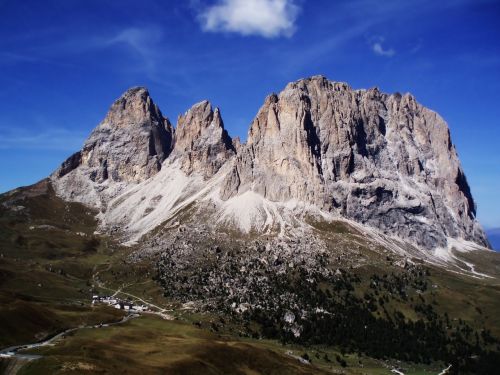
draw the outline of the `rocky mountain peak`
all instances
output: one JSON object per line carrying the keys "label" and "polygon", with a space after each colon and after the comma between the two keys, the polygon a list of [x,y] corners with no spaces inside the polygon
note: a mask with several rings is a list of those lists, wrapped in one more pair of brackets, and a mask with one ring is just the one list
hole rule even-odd
{"label": "rocky mountain peak", "polygon": [[219,108],[212,109],[210,102],[205,100],[194,105],[183,115],[179,116],[176,129],[175,144],[174,153],[181,161],[183,169],[188,175],[195,171],[203,174],[205,178],[209,178],[218,171],[223,164],[236,152],[231,138],[225,129]]}
{"label": "rocky mountain peak", "polygon": [[140,125],[148,122],[149,121],[153,123],[162,123],[164,120],[161,112],[158,107],[151,98],[147,88],[143,87],[134,87],[129,89],[118,99],[113,103],[103,122],[116,127],[124,127],[134,125]]}
{"label": "rocky mountain peak", "polygon": [[[475,218],[475,204],[446,123],[438,114],[424,107],[410,94],[385,94],[377,88],[354,90],[346,83],[330,81],[321,75],[290,82],[280,93],[268,95],[249,128],[247,143],[243,144],[227,135],[219,108],[213,108],[209,101],[200,101],[179,117],[176,131],[153,102],[145,88],[133,88],[124,93],[113,105],[103,121],[92,133],[81,150],[69,158],[53,176],[58,195],[92,204],[97,200],[107,202],[146,180],[149,190],[143,194],[139,189],[121,209],[139,222],[159,223],[178,200],[175,194],[193,196],[200,189],[231,215],[240,213],[242,205],[252,212],[252,220],[263,212],[267,216],[260,221],[272,225],[272,212],[251,206],[263,201],[275,208],[281,204],[304,204],[331,215],[347,219],[398,237],[428,249],[447,246],[448,238],[459,238],[488,246],[484,232]],[[146,196],[151,191],[159,192],[153,197],[160,197],[165,189],[173,192],[162,197],[165,207],[148,220],[148,213],[158,205]],[[108,214],[109,223],[123,218],[123,211]],[[133,212],[141,202],[151,202],[141,213]],[[164,172],[153,178],[164,167]]]}
{"label": "rocky mountain peak", "polygon": [[90,181],[98,185],[91,187],[103,190],[97,187],[101,184],[109,185],[109,181],[118,183],[141,182],[157,173],[161,168],[163,162],[172,151],[174,130],[168,119],[164,117],[159,109],[151,98],[147,89],[142,87],[135,87],[128,90],[118,99],[113,103],[103,121],[94,129],[81,150],[69,157],[53,175],[62,180],[58,185],[65,195],[73,197],[89,194],[84,192]]}
{"label": "rocky mountain peak", "polygon": [[330,81],[321,75],[289,83],[281,93],[268,96],[253,122],[249,131],[248,146],[240,151],[232,171],[226,178],[220,193],[224,200],[249,190],[255,191],[271,201],[282,202],[292,200],[307,202],[328,211],[409,239],[424,247],[446,246],[446,237],[460,237],[486,245],[487,240],[475,217],[474,203],[454,147],[451,141],[448,126],[440,116],[418,103],[412,95],[390,95],[382,93],[376,88],[365,90],[353,90],[348,84]]}
{"label": "rocky mountain peak", "polygon": [[186,112],[178,117],[176,129],[176,149],[181,150],[189,149],[196,139],[204,135],[212,134],[219,129],[223,129],[223,125],[219,110],[217,107],[215,111],[212,108],[211,103],[207,100],[205,100],[195,104]]}

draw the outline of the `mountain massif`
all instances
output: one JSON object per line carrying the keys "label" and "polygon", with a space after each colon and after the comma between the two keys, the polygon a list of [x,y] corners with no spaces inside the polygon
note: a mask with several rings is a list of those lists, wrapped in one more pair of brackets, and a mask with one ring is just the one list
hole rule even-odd
{"label": "mountain massif", "polygon": [[[422,106],[409,94],[385,94],[376,89],[354,90],[344,83],[332,82],[321,75],[291,83],[281,93],[268,96],[249,129],[247,143],[234,142],[224,128],[220,110],[206,101],[196,104],[179,118],[175,129],[154,103],[145,88],[132,88],[114,103],[104,120],[92,133],[81,150],[69,158],[50,178],[60,197],[99,208],[106,226],[125,223],[130,231],[142,235],[168,219],[188,197],[195,195],[208,206],[216,205],[222,216],[239,225],[240,230],[262,232],[274,226],[284,226],[286,222],[277,211],[300,206],[301,214],[309,210],[351,220],[429,250],[448,247],[450,239],[458,239],[489,247],[486,237],[475,217],[476,207],[445,121],[436,113]],[[269,211],[262,208],[267,205],[280,208]],[[239,205],[247,212],[229,209]],[[133,199],[133,195],[141,195],[139,203]],[[246,221],[240,215],[253,215]],[[161,174],[162,168],[169,171]]]}
{"label": "mountain massif", "polygon": [[476,217],[476,206],[445,120],[417,102],[411,94],[384,94],[377,89],[355,90],[348,85],[316,76],[290,83],[279,93],[268,96],[252,121],[244,144],[227,133],[220,109],[203,100],[179,116],[175,126],[163,115],[145,87],[131,88],[115,101],[101,123],[94,129],[82,147],[45,180],[0,195],[0,345],[0,371],[38,373],[90,372],[94,373],[321,374],[407,373],[492,374],[500,367],[500,318],[499,299],[500,262]]}

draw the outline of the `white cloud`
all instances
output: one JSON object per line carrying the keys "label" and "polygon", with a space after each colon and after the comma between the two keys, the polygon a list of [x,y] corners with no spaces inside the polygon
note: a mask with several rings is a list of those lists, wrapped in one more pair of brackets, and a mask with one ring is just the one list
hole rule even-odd
{"label": "white cloud", "polygon": [[295,30],[295,21],[300,10],[294,0],[218,0],[216,4],[210,6],[201,11],[199,15],[199,19],[203,30],[213,32],[232,32],[244,35],[258,35],[268,38],[272,38],[280,36],[291,36]]}
{"label": "white cloud", "polygon": [[380,56],[382,56],[391,57],[395,55],[395,50],[391,48],[387,49],[384,49],[384,48],[381,41],[379,41],[372,44],[372,49],[374,53]]}

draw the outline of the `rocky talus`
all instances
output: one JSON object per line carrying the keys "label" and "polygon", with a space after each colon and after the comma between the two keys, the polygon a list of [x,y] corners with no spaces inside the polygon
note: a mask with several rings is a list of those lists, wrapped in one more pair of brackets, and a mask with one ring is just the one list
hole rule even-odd
{"label": "rocky talus", "polygon": [[[177,212],[179,203],[187,194],[199,203],[209,201],[210,206],[230,207],[230,203],[248,196],[257,202],[257,197],[273,204],[303,203],[327,213],[352,220],[401,238],[428,249],[446,246],[449,237],[472,241],[482,246],[489,246],[484,233],[476,218],[475,204],[446,123],[438,114],[422,106],[409,94],[384,94],[377,89],[355,90],[345,83],[330,81],[320,75],[288,84],[281,93],[269,95],[250,126],[246,143],[231,139],[226,130],[219,110],[206,101],[196,104],[179,118],[175,129],[161,113],[144,88],[132,88],[113,104],[105,119],[92,133],[81,150],[69,158],[51,177],[59,195],[71,200],[78,200],[106,211],[108,202],[112,200],[119,211],[108,217],[135,218],[129,220],[148,221],[147,216],[153,210],[155,217],[148,222],[156,225]],[[161,213],[149,208],[134,214],[135,206],[152,199],[164,203]],[[246,202],[243,207],[247,211],[252,202]],[[182,174],[182,180],[177,179],[175,170]],[[122,208],[125,201],[136,202]],[[156,197],[147,197],[154,190]]]}

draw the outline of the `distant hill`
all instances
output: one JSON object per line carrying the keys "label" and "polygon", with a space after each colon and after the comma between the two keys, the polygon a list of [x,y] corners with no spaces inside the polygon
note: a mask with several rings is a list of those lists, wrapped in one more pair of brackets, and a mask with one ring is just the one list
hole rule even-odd
{"label": "distant hill", "polygon": [[492,246],[495,250],[500,251],[500,228],[492,228],[494,229],[490,229],[486,230],[487,236]]}

